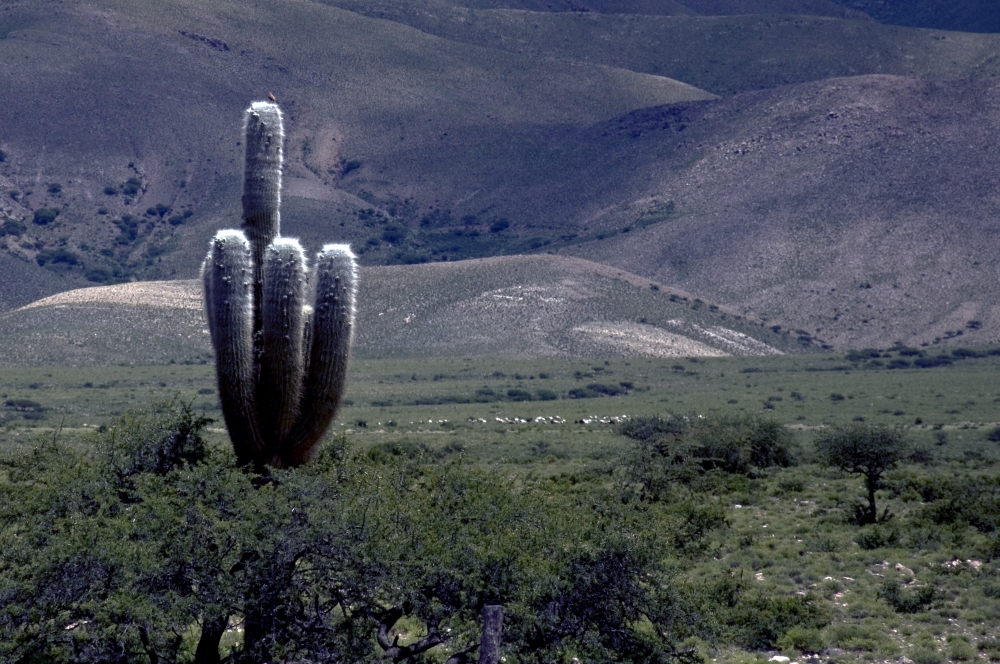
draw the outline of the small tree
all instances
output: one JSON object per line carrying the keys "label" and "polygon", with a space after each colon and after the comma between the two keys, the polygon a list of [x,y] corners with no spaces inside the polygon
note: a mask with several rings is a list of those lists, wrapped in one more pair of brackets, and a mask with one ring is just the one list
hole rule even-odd
{"label": "small tree", "polygon": [[860,424],[853,424],[835,428],[820,434],[816,441],[816,447],[824,462],[849,473],[863,475],[865,479],[868,505],[861,509],[857,519],[860,526],[877,522],[876,491],[880,488],[882,475],[906,456],[908,452],[908,444],[902,431],[896,427]]}

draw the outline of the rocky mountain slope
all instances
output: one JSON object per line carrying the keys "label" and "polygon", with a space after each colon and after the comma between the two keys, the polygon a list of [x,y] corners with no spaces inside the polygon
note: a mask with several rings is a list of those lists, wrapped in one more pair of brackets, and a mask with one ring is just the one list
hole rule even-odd
{"label": "rocky mountain slope", "polygon": [[[696,0],[618,3],[549,1],[333,0],[287,3],[76,0],[47,4],[15,0],[0,7],[0,79],[8,93],[0,118],[0,310],[11,310],[48,294],[82,285],[195,276],[208,239],[217,228],[238,225],[241,158],[239,118],[248,102],[274,92],[286,111],[288,134],[283,230],[314,248],[324,241],[350,241],[366,265],[432,263],[441,271],[459,259],[527,253],[582,256],[839,346],[1000,342],[1000,301],[996,296],[997,78],[1000,73],[1000,36],[908,28],[880,23],[876,3],[816,0]],[[966,16],[989,17],[976,3],[960,3]]]}

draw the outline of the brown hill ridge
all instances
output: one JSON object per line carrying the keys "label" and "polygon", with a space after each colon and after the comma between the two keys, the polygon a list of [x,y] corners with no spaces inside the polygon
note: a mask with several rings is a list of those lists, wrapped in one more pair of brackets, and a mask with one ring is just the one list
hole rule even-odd
{"label": "brown hill ridge", "polygon": [[[410,356],[591,357],[670,357],[772,354],[814,346],[787,334],[776,333],[761,323],[623,271],[576,258],[551,256],[516,256],[414,266],[366,267],[361,271],[355,353],[364,357]],[[57,294],[0,316],[0,354],[4,366],[77,365],[211,361],[211,356],[198,281],[146,282],[80,289]]]}

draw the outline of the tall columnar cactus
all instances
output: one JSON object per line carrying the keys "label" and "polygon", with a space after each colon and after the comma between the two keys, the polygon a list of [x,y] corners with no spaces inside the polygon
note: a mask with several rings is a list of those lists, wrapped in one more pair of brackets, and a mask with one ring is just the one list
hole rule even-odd
{"label": "tall columnar cactus", "polygon": [[283,132],[281,111],[275,103],[256,102],[246,111],[246,152],[242,230],[222,230],[213,238],[203,269],[206,308],[211,340],[216,353],[217,378],[224,417],[240,465],[291,467],[308,461],[336,413],[344,388],[352,334],[357,271],[354,256],[348,245],[328,244],[318,254],[310,275],[299,241],[280,237],[280,200]]}

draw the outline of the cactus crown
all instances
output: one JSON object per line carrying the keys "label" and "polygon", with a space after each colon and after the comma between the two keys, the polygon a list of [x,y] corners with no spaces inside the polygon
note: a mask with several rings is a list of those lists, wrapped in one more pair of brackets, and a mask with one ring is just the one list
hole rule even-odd
{"label": "cactus crown", "polygon": [[355,257],[347,244],[326,244],[317,255],[312,272],[308,271],[304,251],[296,239],[280,238],[280,202],[283,130],[281,110],[271,102],[254,102],[245,114],[246,151],[242,230],[220,230],[212,242],[203,269],[206,309],[212,343],[216,353],[216,369],[223,414],[240,465],[291,467],[308,461],[337,411],[343,393],[352,336],[357,275]]}

